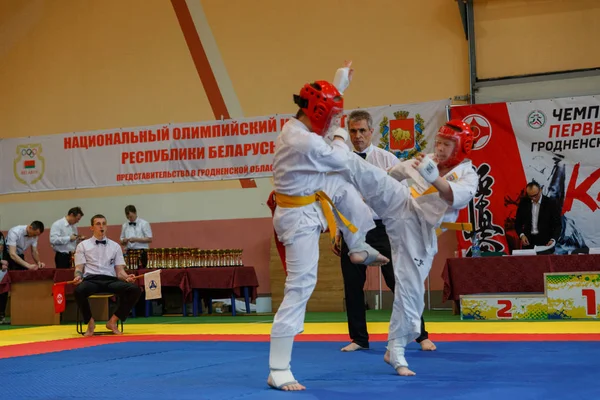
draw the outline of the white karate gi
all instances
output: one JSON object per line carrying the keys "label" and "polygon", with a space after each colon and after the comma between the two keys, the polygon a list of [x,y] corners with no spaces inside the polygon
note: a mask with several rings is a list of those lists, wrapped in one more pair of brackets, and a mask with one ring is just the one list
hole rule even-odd
{"label": "white karate gi", "polygon": [[478,176],[470,160],[465,160],[444,176],[453,190],[453,203],[449,204],[439,196],[438,192],[422,179],[421,184],[432,188],[433,193],[425,194],[415,198],[411,193],[411,189],[406,182],[399,182],[391,177],[385,172],[360,159],[351,159],[348,163],[349,171],[342,174],[356,186],[368,205],[382,218],[391,243],[396,286],[394,296],[393,310],[390,322],[388,340],[395,340],[396,358],[392,354],[392,365],[396,368],[400,366],[408,366],[404,357],[404,347],[420,335],[420,319],[424,306],[424,282],[429,273],[434,255],[437,253],[437,236],[434,230],[443,222],[455,222],[459,210],[467,206],[476,193],[478,185]]}
{"label": "white karate gi", "polygon": [[[350,249],[365,241],[366,233],[375,227],[369,207],[365,204],[357,190],[340,175],[331,173],[345,170],[349,159],[361,159],[353,154],[345,143],[335,140],[330,146],[319,136],[309,131],[303,123],[293,118],[286,123],[277,139],[273,165],[275,192],[293,196],[307,196],[321,190],[328,194],[340,212],[358,228],[358,232],[354,235],[342,224],[338,221],[338,226],[342,231]],[[287,275],[283,300],[275,316],[271,332],[271,337],[287,337],[294,336],[303,331],[306,305],[317,282],[317,271],[319,255],[319,239],[322,232],[328,225],[319,203],[315,202],[306,206],[294,208],[277,207],[273,219],[274,227],[280,241],[285,245],[286,253]]]}

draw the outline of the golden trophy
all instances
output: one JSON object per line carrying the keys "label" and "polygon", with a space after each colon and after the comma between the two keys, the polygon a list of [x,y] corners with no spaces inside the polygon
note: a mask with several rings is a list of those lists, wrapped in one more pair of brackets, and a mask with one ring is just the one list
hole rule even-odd
{"label": "golden trophy", "polygon": [[237,264],[235,265],[239,266],[243,266],[242,256],[243,250],[244,249],[238,249],[238,253]]}
{"label": "golden trophy", "polygon": [[197,256],[198,254],[197,262],[197,266],[200,267],[204,267],[205,251],[202,249],[198,249],[197,252],[198,250]]}

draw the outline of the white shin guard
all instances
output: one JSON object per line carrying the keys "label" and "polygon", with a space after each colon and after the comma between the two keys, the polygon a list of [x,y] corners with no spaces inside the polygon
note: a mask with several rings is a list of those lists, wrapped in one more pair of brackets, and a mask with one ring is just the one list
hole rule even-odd
{"label": "white shin guard", "polygon": [[405,357],[405,349],[406,345],[401,338],[396,338],[398,339],[393,339],[388,341],[388,346],[387,348],[390,353],[390,364],[394,369],[398,369],[400,367],[408,367],[408,363]]}
{"label": "white shin guard", "polygon": [[297,383],[291,371],[290,367],[291,357],[294,339],[294,335],[289,337],[271,337],[270,346],[270,353],[269,362],[270,374],[274,387],[279,388],[290,384]]}

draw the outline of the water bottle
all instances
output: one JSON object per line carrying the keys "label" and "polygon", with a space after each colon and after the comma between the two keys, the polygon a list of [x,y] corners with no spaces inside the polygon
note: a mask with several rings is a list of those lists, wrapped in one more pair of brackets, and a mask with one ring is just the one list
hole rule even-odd
{"label": "water bottle", "polygon": [[480,248],[479,241],[477,241],[473,244],[472,249],[472,257],[481,257],[481,252]]}

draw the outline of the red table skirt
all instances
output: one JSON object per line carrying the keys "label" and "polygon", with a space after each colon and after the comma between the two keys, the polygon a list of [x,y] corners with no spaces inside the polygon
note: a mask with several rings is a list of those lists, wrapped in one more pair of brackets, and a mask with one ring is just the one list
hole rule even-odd
{"label": "red table skirt", "polygon": [[600,255],[578,254],[576,255],[507,256],[501,257],[462,258],[451,258],[447,260],[443,270],[444,289],[443,300],[459,300],[461,295],[486,293],[527,292],[544,292],[544,273],[557,272],[577,272],[600,271]]}
{"label": "red table skirt", "polygon": [[[193,289],[232,291],[237,297],[241,297],[243,288],[247,286],[252,300],[256,299],[258,281],[255,270],[251,265],[241,267],[221,267],[199,268],[167,269],[162,269],[161,276],[161,285],[167,287],[176,287],[180,288],[186,301],[191,301]],[[51,280],[55,282],[69,281],[74,278],[74,269],[54,269],[49,268],[35,271],[9,271],[0,283],[0,294],[9,291],[11,283],[42,280]],[[153,271],[151,269],[129,271],[137,275]],[[71,294],[74,289],[74,285],[66,285],[65,294]],[[141,278],[137,283],[143,288],[144,284]]]}

